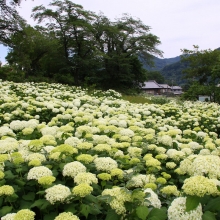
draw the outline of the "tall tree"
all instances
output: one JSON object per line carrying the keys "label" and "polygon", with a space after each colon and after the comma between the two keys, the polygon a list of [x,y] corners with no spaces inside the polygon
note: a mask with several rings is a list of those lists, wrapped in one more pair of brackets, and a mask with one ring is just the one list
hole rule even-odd
{"label": "tall tree", "polygon": [[160,42],[157,36],[149,33],[150,27],[142,23],[139,19],[135,19],[125,14],[123,17],[113,22],[110,21],[106,16],[100,15],[94,25],[94,34],[98,48],[102,57],[102,68],[100,68],[99,80],[102,85],[107,88],[116,88],[120,87],[133,88],[138,88],[141,82],[143,82],[146,78],[145,73],[140,62],[138,58],[142,56],[147,63],[151,63],[152,55],[154,54],[161,55],[162,53],[156,47]]}
{"label": "tall tree", "polygon": [[11,35],[17,32],[18,32],[22,31],[22,26],[24,25],[25,21],[25,20],[20,17],[13,4],[9,6],[10,5],[7,5],[5,1],[0,1],[0,43],[6,46],[9,46],[10,48],[11,42]]}
{"label": "tall tree", "polygon": [[[207,89],[206,91],[207,95],[213,96],[212,97],[214,102],[215,100],[216,102],[217,93],[219,92],[217,86],[220,82],[220,72],[218,68],[219,64],[220,51],[218,50],[213,50],[209,49],[205,50],[199,50],[199,46],[195,45],[193,50],[183,49],[182,52],[181,60],[187,63],[188,64],[188,68],[187,68],[183,71],[184,77],[192,82],[196,82],[196,84],[203,86]],[[205,91],[204,88],[203,91]]]}
{"label": "tall tree", "polygon": [[[31,75],[32,76],[38,76],[41,72],[41,74],[47,70],[42,68],[43,59],[46,59],[49,66],[49,61],[47,58],[56,47],[59,47],[58,43],[54,37],[44,28],[36,26],[35,28],[28,25],[23,27],[22,32],[18,32],[11,36],[11,47],[7,56],[6,59],[8,63],[17,67],[17,69],[24,71],[27,77]],[[49,76],[47,74],[43,76]],[[58,60],[55,61],[58,62]]]}
{"label": "tall tree", "polygon": [[81,5],[75,4],[68,0],[61,1],[55,0],[48,5],[55,9],[48,9],[41,5],[34,8],[33,11],[32,17],[40,23],[45,20],[49,19],[51,23],[46,23],[47,28],[52,32],[54,32],[56,36],[63,48],[62,54],[65,59],[66,68],[64,71],[72,74],[77,85],[84,80],[83,74],[84,74],[82,70],[88,68],[90,63],[88,60],[92,58],[92,49],[93,45],[91,37],[90,30],[92,28],[91,23],[92,20],[96,18],[94,13],[87,11],[85,11]]}

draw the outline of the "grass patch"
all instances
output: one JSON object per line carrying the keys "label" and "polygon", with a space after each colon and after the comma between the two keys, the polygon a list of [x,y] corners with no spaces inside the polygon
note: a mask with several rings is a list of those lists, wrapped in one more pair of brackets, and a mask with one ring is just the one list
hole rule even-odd
{"label": "grass patch", "polygon": [[132,103],[139,103],[144,104],[146,103],[151,104],[152,102],[149,98],[145,97],[140,95],[141,96],[137,95],[122,95],[122,99],[123,99]]}

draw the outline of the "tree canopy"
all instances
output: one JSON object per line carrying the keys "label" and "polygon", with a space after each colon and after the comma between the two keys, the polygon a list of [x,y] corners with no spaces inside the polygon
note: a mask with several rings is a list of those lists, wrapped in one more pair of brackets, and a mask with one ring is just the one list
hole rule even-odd
{"label": "tree canopy", "polygon": [[[213,101],[220,101],[218,95],[220,91],[218,86],[220,82],[220,50],[213,50],[209,49],[205,50],[200,50],[198,45],[193,45],[194,49],[192,50],[184,49],[182,50],[183,54],[181,58],[182,60],[188,64],[187,68],[183,70],[184,77],[190,81],[193,86],[194,90],[194,94],[195,92],[196,85],[201,88],[196,89],[198,90],[197,91],[204,93],[199,95],[209,95],[211,96]],[[202,90],[200,89],[203,88]]]}
{"label": "tree canopy", "polygon": [[[119,18],[111,21],[104,15],[85,10],[82,6],[74,3],[68,0],[54,0],[50,3],[48,8],[42,5],[33,8],[32,12],[32,17],[38,22],[38,26],[32,27],[19,17],[17,19],[16,28],[11,29],[9,25],[2,28],[4,38],[0,39],[1,42],[10,47],[10,51],[7,57],[7,61],[16,68],[25,72],[26,77],[36,76],[49,77],[59,81],[59,82],[77,85],[94,85],[99,88],[106,89],[126,90],[127,89],[138,89],[147,78],[146,72],[143,68],[140,58],[151,65],[153,55],[162,55],[161,51],[157,49],[157,45],[160,44],[159,38],[150,32],[151,28],[143,23],[140,19],[136,19],[126,14]],[[12,13],[9,13],[4,20],[10,23]],[[14,16],[19,16],[15,10],[9,7]]]}

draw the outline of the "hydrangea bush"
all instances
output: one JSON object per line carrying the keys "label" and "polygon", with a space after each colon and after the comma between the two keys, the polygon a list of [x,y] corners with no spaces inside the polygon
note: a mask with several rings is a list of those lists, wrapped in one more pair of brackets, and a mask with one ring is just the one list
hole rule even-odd
{"label": "hydrangea bush", "polygon": [[2,220],[27,219],[47,220],[60,219],[113,219],[117,220],[126,219],[172,220],[181,219],[211,220],[220,219],[220,152],[220,106],[215,103],[189,102],[177,103],[171,101],[162,105],[158,104],[134,104],[121,99],[121,94],[111,90],[106,92],[95,91],[91,94],[85,89],[58,84],[36,83],[15,83],[0,81],[0,203],[0,216]]}

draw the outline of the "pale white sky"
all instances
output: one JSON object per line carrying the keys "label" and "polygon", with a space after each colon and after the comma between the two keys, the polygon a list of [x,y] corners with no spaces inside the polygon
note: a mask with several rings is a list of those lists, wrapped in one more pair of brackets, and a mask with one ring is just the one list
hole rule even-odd
{"label": "pale white sky", "polygon": [[[215,49],[220,47],[220,0],[110,0],[72,0],[74,3],[82,5],[84,9],[92,11],[98,14],[101,10],[108,18],[112,20],[117,17],[121,17],[122,13],[127,13],[134,17],[139,18],[145,24],[151,27],[151,33],[159,37],[161,42],[158,48],[164,52],[164,58],[169,58],[181,55],[180,50],[184,48],[188,49],[192,49],[194,45],[199,45],[200,49]],[[34,24],[30,16],[32,8],[35,6],[43,4],[47,6],[52,0],[23,0],[18,10],[21,16],[25,18],[30,24]],[[0,45],[0,60],[4,61],[4,57],[7,53],[7,50]]]}

